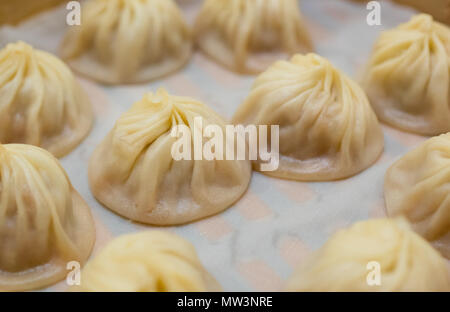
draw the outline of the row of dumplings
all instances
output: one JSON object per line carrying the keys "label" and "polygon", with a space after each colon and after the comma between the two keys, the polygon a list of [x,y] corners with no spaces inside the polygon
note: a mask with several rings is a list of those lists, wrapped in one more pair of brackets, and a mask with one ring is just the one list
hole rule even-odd
{"label": "row of dumplings", "polygon": [[70,28],[61,46],[61,55],[73,69],[82,74],[106,84],[138,83],[162,77],[179,69],[188,62],[192,54],[194,42],[207,55],[221,64],[237,72],[244,73],[260,73],[271,63],[280,58],[284,58],[295,53],[312,51],[312,45],[296,0],[263,1],[255,0],[205,0],[202,8],[192,28],[187,23],[174,0],[92,0],[83,5],[81,26]]}
{"label": "row of dumplings", "polygon": [[[285,283],[283,290],[288,291],[450,291],[450,276],[446,262],[424,239],[411,230],[405,219],[378,219],[360,222],[333,235],[326,243],[295,270]],[[70,291],[125,291],[129,292],[182,291],[221,291],[222,287],[204,267],[196,254],[195,249],[189,242],[172,233],[155,231],[145,232],[120,236],[109,243],[93,260],[89,261],[81,273],[81,284],[70,288]],[[377,262],[380,268],[380,280],[375,285],[368,282],[368,264]]]}
{"label": "row of dumplings", "polygon": [[[385,192],[387,208],[408,216],[419,236],[404,219],[383,219],[361,222],[336,234],[304,264],[296,272],[288,282],[286,289],[294,291],[354,291],[373,290],[396,291],[406,290],[439,291],[450,291],[450,282],[445,259],[424,238],[432,241],[435,247],[445,256],[449,256],[448,209],[448,155],[450,136],[444,135],[431,139],[396,162],[386,173]],[[39,288],[55,283],[67,276],[66,263],[73,261],[86,262],[91,252],[95,239],[94,223],[88,206],[72,186],[67,175],[55,157],[43,149],[31,145],[15,144],[0,145],[1,194],[0,206],[0,290],[23,290]],[[155,232],[144,232],[115,239],[95,258],[88,263],[81,276],[82,284],[72,290],[93,291],[195,291],[220,290],[216,281],[205,271],[192,246],[181,238],[171,234]],[[382,268],[383,283],[375,289],[366,284],[366,264],[376,260]]]}
{"label": "row of dumplings", "polygon": [[[252,177],[250,161],[174,161],[169,153],[174,140],[169,134],[172,127],[182,122],[191,128],[196,115],[208,122],[225,127],[225,121],[204,104],[193,99],[170,95],[162,89],[154,93],[147,94],[119,119],[91,157],[89,168],[90,187],[96,198],[110,209],[132,220],[157,225],[182,224],[215,214],[229,207],[244,194]],[[280,125],[280,168],[270,174],[277,177],[305,181],[335,180],[352,176],[373,164],[383,151],[383,135],[376,116],[362,88],[319,55],[294,55],[290,61],[277,61],[258,77],[247,100],[240,106],[232,123]],[[30,145],[0,144],[1,187],[0,210],[0,289],[13,290],[32,289],[51,284],[64,277],[66,261],[76,260],[85,263],[95,241],[95,229],[88,207],[71,185],[67,176],[55,157],[44,150]],[[50,54],[36,50],[23,42],[9,45],[0,52],[1,143],[26,143],[42,146],[58,157],[70,152],[88,133],[94,119],[89,100],[66,65]],[[449,115],[448,90],[436,84],[449,84],[440,68],[444,60],[439,51],[449,54],[448,28],[432,21],[430,16],[420,15],[398,28],[382,35],[367,69],[365,90],[375,98],[390,97],[379,109],[394,117],[392,124],[403,127],[399,120],[408,120],[411,132],[425,126],[436,126]],[[386,173],[385,196],[389,215],[406,215],[416,231],[433,243],[444,256],[449,257],[450,204],[447,199],[449,133],[431,139],[396,162]],[[408,256],[416,260],[416,253],[426,253],[409,270],[407,261],[393,280],[391,290],[413,289],[432,290],[448,290],[444,259],[400,220],[367,221],[350,229],[349,233],[365,233],[368,239],[359,241],[360,248],[343,254],[341,244],[356,245],[346,242],[361,234],[335,235],[346,238],[341,242],[332,238],[323,248],[323,261],[339,262],[365,253],[373,240],[380,245],[380,257],[391,253],[396,246],[401,250],[388,260],[388,267]],[[100,264],[87,265],[84,275],[92,274],[99,287],[86,285],[86,289],[105,290],[109,287],[126,287],[134,282],[108,281],[100,272],[120,272],[121,262],[114,264],[114,254],[121,254],[113,247],[106,247]],[[135,272],[138,290],[182,290],[170,276],[179,276],[179,258],[168,262],[168,275],[148,274],[146,282]],[[161,265],[157,251],[146,251],[148,246],[167,239],[161,234],[142,234],[143,239],[129,236],[137,247],[129,256],[141,257],[143,268]],[[317,286],[294,286],[323,274],[310,267],[294,276],[290,290],[327,290],[328,279],[341,271],[326,273]],[[117,4],[101,15],[116,16],[116,8],[126,8],[132,1],[95,1],[99,3]],[[344,283],[345,276],[336,276],[334,290],[356,289]],[[420,96],[423,102],[410,109],[417,119],[406,118],[408,104]],[[183,255],[190,252],[175,238],[171,244]],[[413,64],[401,66],[407,56],[416,52],[425,57],[414,57]],[[384,37],[405,38],[403,45],[395,46],[396,40],[387,43]],[[392,89],[392,84],[409,88],[408,79],[414,81],[415,88]],[[422,289],[412,281],[424,279],[430,281]],[[101,46],[102,35],[86,41]],[[398,235],[398,245],[387,246],[394,236]],[[422,87],[422,75],[428,74],[429,81]],[[383,88],[384,80],[392,79],[389,87]],[[237,9],[240,1],[227,1]],[[128,276],[133,268],[124,269],[124,276]],[[449,131],[440,126],[436,134]],[[135,8],[130,18],[142,12]],[[410,75],[414,67],[420,75]],[[201,268],[198,276],[208,276]],[[202,290],[198,288],[183,288],[187,290]],[[108,33],[106,25],[101,34]],[[447,99],[444,110],[442,98]],[[436,74],[440,78],[431,83]],[[419,66],[428,60],[428,66]],[[405,247],[405,241],[413,245]]]}
{"label": "row of dumplings", "polygon": [[[175,2],[168,0],[90,0],[83,6],[82,25],[70,28],[61,45],[61,56],[75,71],[104,83],[113,84],[141,82],[162,77],[181,68],[191,56],[194,43],[207,55],[219,63],[239,73],[260,73],[276,60],[284,59],[293,54],[311,52],[314,48],[296,0],[263,1],[255,0],[205,0],[192,29],[185,21]],[[410,22],[382,34],[376,44],[363,76],[361,82],[379,119],[393,126],[423,135],[436,135],[450,131],[449,91],[450,79],[448,69],[450,34],[448,27],[435,21],[428,15],[420,15],[413,18]]]}
{"label": "row of dumplings", "polygon": [[[357,131],[361,125],[373,131],[373,135],[365,133],[355,146],[344,146],[349,157],[359,157],[352,149],[369,146],[373,148],[372,156],[352,160],[358,165],[333,172],[325,176],[302,173],[286,173],[290,162],[307,157],[310,151],[297,152],[284,145],[282,154],[288,155],[277,174],[288,178],[328,180],[347,177],[367,167],[377,156],[381,134],[371,111],[365,107],[370,106],[381,121],[402,129],[424,135],[435,135],[450,132],[450,78],[449,70],[450,32],[447,26],[434,22],[431,16],[421,14],[392,30],[382,33],[374,48],[372,55],[360,79],[364,92],[352,81],[341,75],[325,60],[312,54],[292,58],[290,62],[279,62],[267,69],[267,65],[261,65],[261,71],[266,70],[256,81],[251,94],[235,115],[234,122],[278,123],[287,131],[282,131],[281,138],[291,137],[290,127],[297,132],[314,124],[320,136],[330,114],[339,113],[343,119],[335,123],[339,131],[319,148],[339,145],[346,128]],[[90,130],[93,120],[92,110],[88,99],[74,79],[69,69],[56,58],[42,51],[34,51],[24,43],[7,46],[0,54],[2,105],[0,142],[21,142],[42,146],[58,157],[63,156],[77,146]],[[124,71],[143,71],[159,77],[155,68],[144,68],[146,63],[156,67],[166,67],[166,59],[171,53],[164,45],[168,41],[180,42],[175,31],[168,31],[177,24],[170,14],[174,9],[182,19],[174,1],[142,0],[90,0],[83,7],[83,25],[70,28],[61,46],[63,60],[76,71],[92,77],[87,71],[105,75],[109,79],[115,79]],[[280,40],[287,45],[302,46],[303,36],[285,38],[282,34],[307,33],[302,21],[297,2],[292,0],[272,1],[227,1],[207,0],[198,18],[196,25],[205,20],[221,25],[233,22],[231,26],[203,26],[206,42],[245,37],[245,43],[212,44],[215,48],[211,55],[218,57],[230,49],[234,50],[236,63],[242,62],[238,55],[262,54],[282,50],[283,45],[274,43],[268,39]],[[344,108],[337,107],[332,103],[350,101],[365,102],[357,106],[354,119],[345,118],[351,114]],[[320,104],[302,119],[302,125],[296,124],[304,109],[309,107],[311,102]],[[318,101],[307,95],[314,91],[328,94]],[[129,24],[152,29],[145,32],[122,26]],[[286,56],[306,50],[291,48]],[[345,167],[345,159],[331,160]],[[293,22],[282,14],[297,16]],[[268,62],[284,57],[277,54]],[[140,60],[140,55],[151,58],[151,60]],[[306,84],[296,84],[297,88],[292,87],[299,80]],[[158,49],[158,54],[145,48]],[[316,119],[320,112],[325,117]],[[215,18],[214,9],[221,18]],[[303,98],[295,97],[300,93],[304,94]],[[365,120],[360,125],[358,117]],[[159,30],[169,33],[153,33]],[[302,30],[294,33],[293,28]],[[241,35],[243,29],[249,32]],[[221,32],[231,32],[226,36]],[[250,10],[247,6],[256,6]],[[286,102],[282,109],[278,108]]]}

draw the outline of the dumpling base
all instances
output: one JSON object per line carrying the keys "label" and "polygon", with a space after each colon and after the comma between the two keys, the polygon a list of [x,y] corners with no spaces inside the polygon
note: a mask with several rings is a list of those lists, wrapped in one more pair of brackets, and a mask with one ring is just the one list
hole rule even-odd
{"label": "dumpling base", "polygon": [[[395,99],[391,98],[377,88],[371,85],[371,88],[366,88],[367,95],[372,105],[372,107],[380,121],[390,126],[400,130],[424,136],[435,136],[444,133],[450,132],[450,122],[445,114],[441,115],[442,120],[440,121],[435,117],[431,117],[428,121],[427,116],[417,115],[413,115],[405,111],[400,110],[395,108],[397,107]],[[430,104],[423,103],[424,107]]]}
{"label": "dumpling base", "polygon": [[192,45],[187,45],[181,50],[177,56],[167,57],[155,64],[149,65],[143,65],[140,71],[129,77],[122,77],[115,72],[112,66],[111,66],[97,62],[95,57],[90,53],[83,54],[76,58],[66,60],[67,63],[73,71],[90,79],[106,85],[133,84],[143,83],[162,78],[180,70],[188,63],[192,55]]}
{"label": "dumpling base", "polygon": [[363,162],[356,162],[350,167],[343,169],[338,163],[334,163],[328,159],[314,159],[303,161],[289,157],[280,154],[279,165],[278,169],[274,171],[264,171],[260,170],[260,162],[256,161],[253,162],[253,166],[254,170],[258,171],[268,176],[283,179],[306,182],[318,182],[339,180],[351,177],[360,173],[371,166],[378,161],[384,150],[383,140],[379,146],[372,146],[374,152],[368,153],[368,158]]}
{"label": "dumpling base", "polygon": [[306,53],[310,52],[314,49],[306,45],[297,51],[290,53],[277,49],[258,52],[250,52],[246,60],[244,65],[238,64],[235,60],[234,52],[224,41],[219,39],[219,35],[213,32],[201,35],[197,40],[197,44],[200,50],[210,59],[224,67],[239,74],[256,75],[267,69],[270,65],[279,60],[287,60],[292,55],[296,53]]}

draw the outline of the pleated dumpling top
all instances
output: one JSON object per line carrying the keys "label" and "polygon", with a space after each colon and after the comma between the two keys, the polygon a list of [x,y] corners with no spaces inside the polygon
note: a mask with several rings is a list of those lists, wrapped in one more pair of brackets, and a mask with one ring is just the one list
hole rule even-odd
{"label": "pleated dumpling top", "polygon": [[[247,98],[234,115],[234,124],[279,125],[279,144],[280,158],[278,170],[262,172],[269,175],[282,178],[306,181],[322,181],[339,179],[351,176],[365,169],[374,163],[383,151],[384,141],[382,130],[364,92],[359,85],[333,66],[328,60],[315,54],[301,55],[294,55],[290,61],[278,61],[257,78]],[[260,163],[256,161],[256,169],[260,169]],[[272,138],[267,138],[269,147]]]}
{"label": "pleated dumpling top", "polygon": [[[199,147],[203,151],[209,140],[200,137],[196,139],[196,131],[203,133],[208,125],[217,126],[222,132],[225,144],[231,144],[231,136],[226,136],[225,121],[206,105],[192,98],[170,95],[163,88],[156,92],[148,93],[119,118],[114,127],[96,149],[90,160],[89,169],[89,178],[91,189],[96,198],[106,206],[119,214],[136,221],[158,225],[167,225],[182,224],[213,215],[229,207],[246,192],[251,176],[251,166],[249,160],[226,160],[224,145],[221,154],[213,159],[198,158],[194,153]],[[188,143],[182,148],[177,148],[179,140],[176,136],[181,127],[185,130]],[[187,157],[179,158],[172,151],[189,149]],[[202,124],[196,124],[196,117],[200,120]]]}
{"label": "pleated dumpling top", "polygon": [[287,291],[312,292],[322,291],[336,292],[375,292],[426,291],[431,292],[450,291],[450,276],[445,259],[424,239],[411,230],[407,222],[402,219],[375,219],[356,223],[348,228],[337,232],[317,251],[303,264],[296,271],[288,282]]}
{"label": "pleated dumpling top", "polygon": [[375,46],[362,78],[363,86],[380,120],[395,127],[408,131],[424,135],[435,135],[450,132],[450,27],[434,21],[432,17],[423,13],[414,17],[408,22],[388,31],[382,33]]}
{"label": "pleated dumpling top", "polygon": [[88,206],[72,186],[67,175],[56,158],[43,149],[31,145],[13,144],[0,145],[0,291],[17,291],[41,288],[52,284],[66,277],[68,272],[66,267],[69,262],[76,261],[81,265],[87,260],[95,240],[95,232],[94,223]]}
{"label": "pleated dumpling top", "polygon": [[100,82],[107,84],[120,84],[139,83],[162,77],[177,70],[187,63],[191,55],[192,49],[191,31],[176,3],[172,0],[90,0],[83,4],[81,25],[70,27],[61,46],[61,53],[64,60],[76,71]]}
{"label": "pleated dumpling top", "polygon": [[174,234],[160,231],[148,231],[120,236],[109,243],[93,260],[89,261],[82,271],[79,286],[74,286],[70,291],[97,292],[189,292],[220,291],[221,287],[214,278],[204,268],[197,255],[194,247],[189,242]]}
{"label": "pleated dumpling top", "polygon": [[0,143],[23,143],[35,145],[45,148],[57,157],[61,157],[68,153],[80,143],[90,131],[93,121],[93,113],[90,101],[70,70],[64,63],[54,56],[46,52],[35,49],[23,42],[8,44],[0,53]]}
{"label": "pleated dumpling top", "polygon": [[299,8],[297,0],[206,0],[197,18],[195,25],[196,42],[203,51],[214,60],[234,71],[246,74],[257,74],[266,69],[270,64],[279,59],[287,58],[291,55],[297,53],[311,52],[313,48],[304,20]]}
{"label": "pleated dumpling top", "polygon": [[384,189],[387,212],[391,216],[405,216],[410,222],[415,230],[429,241],[446,257],[450,259],[450,133],[446,133],[428,140],[396,161],[386,172]]}

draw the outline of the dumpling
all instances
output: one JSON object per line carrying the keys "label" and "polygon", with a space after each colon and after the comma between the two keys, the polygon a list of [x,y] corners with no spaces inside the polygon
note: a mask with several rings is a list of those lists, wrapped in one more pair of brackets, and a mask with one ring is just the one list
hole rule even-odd
{"label": "dumpling", "polygon": [[93,260],[89,261],[81,272],[80,285],[72,287],[70,291],[97,292],[189,292],[220,291],[221,287],[214,278],[206,271],[198,258],[194,247],[189,242],[174,234],[160,231],[147,231],[138,233],[123,235],[110,242]]}
{"label": "dumpling", "polygon": [[[262,173],[281,178],[308,181],[319,181],[332,180],[349,177],[365,169],[375,162],[383,150],[384,140],[381,128],[363,90],[353,81],[331,65],[329,61],[315,54],[301,55],[294,55],[290,61],[278,61],[257,78],[248,97],[238,109],[233,119],[234,124],[279,125],[279,140],[280,158],[278,170],[272,171],[265,171]],[[255,164],[258,171],[261,160]]]}
{"label": "dumpling", "polygon": [[189,61],[192,51],[192,44],[191,31],[184,19],[181,12],[173,0],[90,0],[83,5],[81,25],[69,29],[61,45],[61,53],[64,60],[77,72],[103,83],[108,84],[141,83],[164,76],[178,70]]}
{"label": "dumpling", "polygon": [[[228,160],[223,154],[223,160],[200,158],[204,155],[193,154],[198,147],[204,151],[209,140],[205,138],[202,145],[199,140],[194,141],[196,129],[203,133],[208,125],[216,125],[226,134],[225,123],[218,115],[205,105],[190,98],[169,95],[163,88],[154,93],[148,93],[117,121],[114,127],[96,149],[89,163],[89,180],[92,191],[96,198],[110,209],[123,216],[139,222],[158,225],[170,225],[186,223],[215,214],[227,208],[239,199],[247,189],[251,176],[251,166],[249,160]],[[193,146],[186,157],[174,161],[173,150],[185,150],[177,145],[182,138],[187,138],[186,151],[188,151],[188,144]],[[172,135],[184,126],[190,131],[189,138],[185,136],[179,138]],[[225,144],[231,144],[232,136],[226,136]],[[202,126],[196,123],[196,118],[200,119]]]}
{"label": "dumpling", "polygon": [[262,72],[272,63],[277,60],[286,58],[293,54],[313,51],[313,47],[301,13],[299,9],[297,0],[206,0],[195,22],[195,30],[196,42],[202,51],[221,64],[237,72],[253,74]]}
{"label": "dumpling", "polygon": [[375,291],[386,292],[417,291],[450,291],[450,278],[445,259],[421,237],[411,230],[407,222],[402,219],[377,219],[357,223],[347,229],[339,231],[326,242],[305,264],[300,266],[289,280],[287,291],[314,292],[318,291],[371,292]]}
{"label": "dumpling", "polygon": [[450,132],[430,139],[398,160],[388,169],[385,177],[384,194],[388,214],[392,216],[402,215],[408,218],[415,230],[434,245],[444,256],[450,259]]}
{"label": "dumpling", "polygon": [[41,146],[49,151],[57,157],[64,156],[77,146],[86,136],[90,131],[93,121],[93,112],[89,98],[85,93],[68,67],[53,55],[33,48],[24,42],[8,44],[0,53],[0,143],[23,143]]}
{"label": "dumpling", "polygon": [[376,113],[381,121],[398,128],[423,135],[437,135],[450,131],[450,28],[433,20],[429,15],[421,14],[412,18],[409,22],[394,29],[382,33],[375,46],[368,64],[364,72],[362,82],[364,88]]}
{"label": "dumpling", "polygon": [[66,267],[69,262],[77,261],[82,265],[89,256],[95,240],[95,232],[94,223],[88,206],[71,184],[67,175],[56,158],[43,149],[31,145],[13,144],[0,145],[0,291],[20,291],[41,288],[57,282],[67,275]]}

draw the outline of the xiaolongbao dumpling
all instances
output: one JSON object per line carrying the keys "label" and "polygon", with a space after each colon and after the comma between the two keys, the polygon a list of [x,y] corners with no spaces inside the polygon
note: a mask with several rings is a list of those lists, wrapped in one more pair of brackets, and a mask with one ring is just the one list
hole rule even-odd
{"label": "xiaolongbao dumpling", "polygon": [[445,259],[421,237],[411,230],[406,221],[391,219],[376,219],[357,223],[347,229],[341,230],[333,236],[303,265],[295,272],[288,282],[287,290],[304,292],[327,291],[344,291],[348,292],[377,291],[385,292],[416,291],[450,291],[450,278]]}
{"label": "xiaolongbao dumpling", "polygon": [[91,104],[87,96],[78,83],[69,68],[62,62],[51,54],[35,49],[23,42],[8,44],[0,53],[0,143],[25,143],[43,147],[58,157],[64,156],[77,146],[90,131],[93,121],[93,114]]}
{"label": "xiaolongbao dumpling", "polygon": [[408,218],[415,230],[434,245],[444,256],[450,259],[450,132],[430,139],[395,162],[388,170],[386,174],[384,188],[386,205],[388,214],[392,216],[402,215]]}
{"label": "xiaolongbao dumpling", "polygon": [[[307,55],[296,55],[289,61],[278,61],[257,78],[249,95],[245,101],[238,109],[233,119],[234,123],[264,125],[279,125],[279,140],[280,158],[278,170],[272,171],[262,172],[275,177],[307,181],[331,180],[349,177],[365,169],[375,162],[382,152],[384,144],[383,132],[363,90],[353,81],[331,65],[329,61],[315,54]],[[263,161],[257,161],[259,166]],[[267,145],[270,146],[270,138]]]}
{"label": "xiaolongbao dumpling", "polygon": [[450,28],[433,20],[429,15],[422,14],[412,18],[409,22],[389,31],[382,33],[374,48],[373,52],[364,74],[362,82],[374,109],[381,121],[401,129],[424,135],[436,135],[450,131]]}
{"label": "xiaolongbao dumpling", "polygon": [[202,51],[223,65],[239,73],[260,73],[276,60],[286,58],[295,53],[312,51],[313,47],[296,0],[263,1],[259,0],[206,0],[196,21],[195,28],[196,41]]}
{"label": "xiaolongbao dumpling", "polygon": [[187,292],[220,291],[221,287],[213,277],[206,271],[198,258],[194,247],[189,242],[174,234],[156,231],[125,235],[118,237],[111,242],[92,260],[87,263],[81,274],[80,285],[72,287],[70,291],[97,292]]}
{"label": "xiaolongbao dumpling", "polygon": [[[251,166],[249,160],[227,160],[224,145],[219,156],[212,160],[202,159],[203,155],[194,154],[196,150],[206,151],[207,140],[200,138],[195,141],[196,131],[204,132],[208,125],[216,125],[222,130],[222,134],[226,133],[224,121],[204,104],[186,97],[171,96],[165,90],[161,89],[154,93],[148,93],[127,112],[120,117],[112,130],[96,149],[89,163],[89,177],[91,188],[95,197],[107,207],[121,215],[139,222],[160,225],[182,224],[215,214],[227,208],[240,198],[247,188],[251,177]],[[189,133],[178,139],[177,135],[183,126]],[[185,137],[188,141],[185,147],[176,147]],[[172,150],[187,152],[181,157],[175,156]],[[231,144],[232,136],[223,137],[227,144]],[[202,125],[196,123],[195,118],[200,118]],[[224,160],[217,160],[220,156]]]}
{"label": "xiaolongbao dumpling", "polygon": [[83,5],[81,26],[70,28],[61,46],[62,57],[76,71],[100,82],[108,84],[138,83],[162,77],[179,69],[186,64],[192,54],[192,43],[191,32],[175,2],[171,0],[90,0]]}
{"label": "xiaolongbao dumpling", "polygon": [[0,145],[0,291],[19,291],[40,288],[54,283],[64,278],[67,274],[66,266],[68,262],[75,261],[83,264],[89,256],[95,240],[95,232],[94,223],[88,206],[72,186],[64,170],[56,159],[49,153],[41,148],[30,145],[14,144]]}

